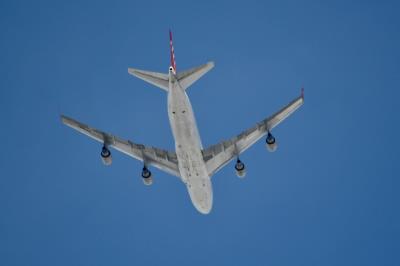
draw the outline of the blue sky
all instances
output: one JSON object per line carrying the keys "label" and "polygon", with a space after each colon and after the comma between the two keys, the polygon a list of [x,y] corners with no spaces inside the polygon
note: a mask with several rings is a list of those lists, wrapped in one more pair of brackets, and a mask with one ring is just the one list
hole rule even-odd
{"label": "blue sky", "polygon": [[[394,1],[237,1],[57,1],[2,1],[0,5],[0,109],[2,149],[0,156],[0,265],[7,265],[287,265],[399,265],[400,216],[399,211],[399,124],[400,66],[399,3]],[[247,178],[241,181],[234,175],[233,163],[213,177],[214,205],[211,215],[203,216],[194,209],[184,186],[175,178],[152,168],[156,183],[151,187],[144,187],[140,178],[141,164],[124,155],[113,152],[114,161],[111,167],[102,166],[99,156],[101,145],[62,125],[58,117],[62,113],[101,129],[136,142],[173,150],[174,145],[167,117],[166,93],[127,74],[128,66],[166,73],[169,66],[168,28],[173,29],[178,71],[213,60],[217,66],[192,87],[189,92],[204,146],[229,138],[274,112],[299,94],[301,85],[305,87],[306,101],[302,108],[273,131],[279,143],[278,151],[273,154],[267,153],[262,140],[241,156],[248,169]]]}

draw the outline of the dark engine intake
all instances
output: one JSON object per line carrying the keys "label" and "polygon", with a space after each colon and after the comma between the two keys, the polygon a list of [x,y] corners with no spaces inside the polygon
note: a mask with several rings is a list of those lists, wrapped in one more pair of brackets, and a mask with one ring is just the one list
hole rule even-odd
{"label": "dark engine intake", "polygon": [[266,147],[268,150],[268,151],[272,152],[276,151],[277,147],[277,145],[275,137],[269,132],[268,133],[266,139]]}
{"label": "dark engine intake", "polygon": [[244,163],[243,163],[238,159],[235,165],[236,175],[240,178],[244,178],[246,174],[246,169]]}
{"label": "dark engine intake", "polygon": [[103,146],[101,153],[101,157],[103,164],[108,166],[111,165],[112,161],[112,158],[111,153],[107,147],[105,146]]}
{"label": "dark engine intake", "polygon": [[146,168],[148,167],[143,167],[142,174],[141,173],[142,179],[144,184],[148,186],[153,184],[153,180],[151,171]]}

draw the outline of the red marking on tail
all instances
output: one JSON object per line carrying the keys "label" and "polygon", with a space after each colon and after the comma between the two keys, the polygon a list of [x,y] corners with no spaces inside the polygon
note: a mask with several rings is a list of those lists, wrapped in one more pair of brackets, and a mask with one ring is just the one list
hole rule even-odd
{"label": "red marking on tail", "polygon": [[176,64],[174,52],[173,42],[172,38],[172,34],[171,30],[169,30],[170,44],[170,57],[171,65],[173,68],[176,74]]}

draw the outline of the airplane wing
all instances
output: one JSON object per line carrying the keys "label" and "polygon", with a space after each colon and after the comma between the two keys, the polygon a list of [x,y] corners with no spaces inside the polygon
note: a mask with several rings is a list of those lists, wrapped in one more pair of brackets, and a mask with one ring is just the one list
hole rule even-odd
{"label": "airplane wing", "polygon": [[261,121],[254,126],[244,131],[238,135],[230,139],[211,146],[202,151],[204,161],[205,161],[209,176],[213,175],[233,159],[246,150],[280,123],[301,106],[304,101],[303,91],[302,94],[280,110],[271,116]]}
{"label": "airplane wing", "polygon": [[153,147],[149,147],[141,144],[137,144],[130,141],[122,139],[118,137],[101,131],[62,115],[61,119],[64,124],[102,143],[138,160],[145,161],[146,165],[150,165],[175,176],[180,177],[176,153],[167,151]]}

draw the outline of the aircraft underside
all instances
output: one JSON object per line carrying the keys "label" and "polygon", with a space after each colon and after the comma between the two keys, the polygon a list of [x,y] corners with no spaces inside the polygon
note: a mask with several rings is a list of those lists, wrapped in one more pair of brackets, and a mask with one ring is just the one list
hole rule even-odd
{"label": "aircraft underside", "polygon": [[234,168],[238,177],[243,178],[246,174],[245,164],[238,158],[241,154],[265,135],[265,145],[270,152],[276,151],[277,145],[276,138],[272,135],[271,130],[299,108],[304,102],[303,89],[301,94],[274,114],[262,120],[234,137],[203,149],[192,107],[185,91],[197,80],[215,66],[212,62],[184,71],[177,72],[174,51],[172,44],[172,35],[170,31],[171,63],[168,74],[147,71],[129,68],[128,72],[133,75],[160,88],[168,93],[168,114],[172,131],[175,141],[175,151],[169,151],[128,141],[84,124],[63,115],[61,117],[62,122],[68,126],[102,143],[101,158],[105,165],[111,165],[112,159],[110,148],[114,149],[143,162],[143,167],[141,175],[144,185],[153,185],[153,178],[149,166],[155,167],[181,179],[186,186],[191,200],[194,206],[200,213],[205,214],[210,213],[213,203],[213,192],[210,178],[231,161],[236,160]]}

